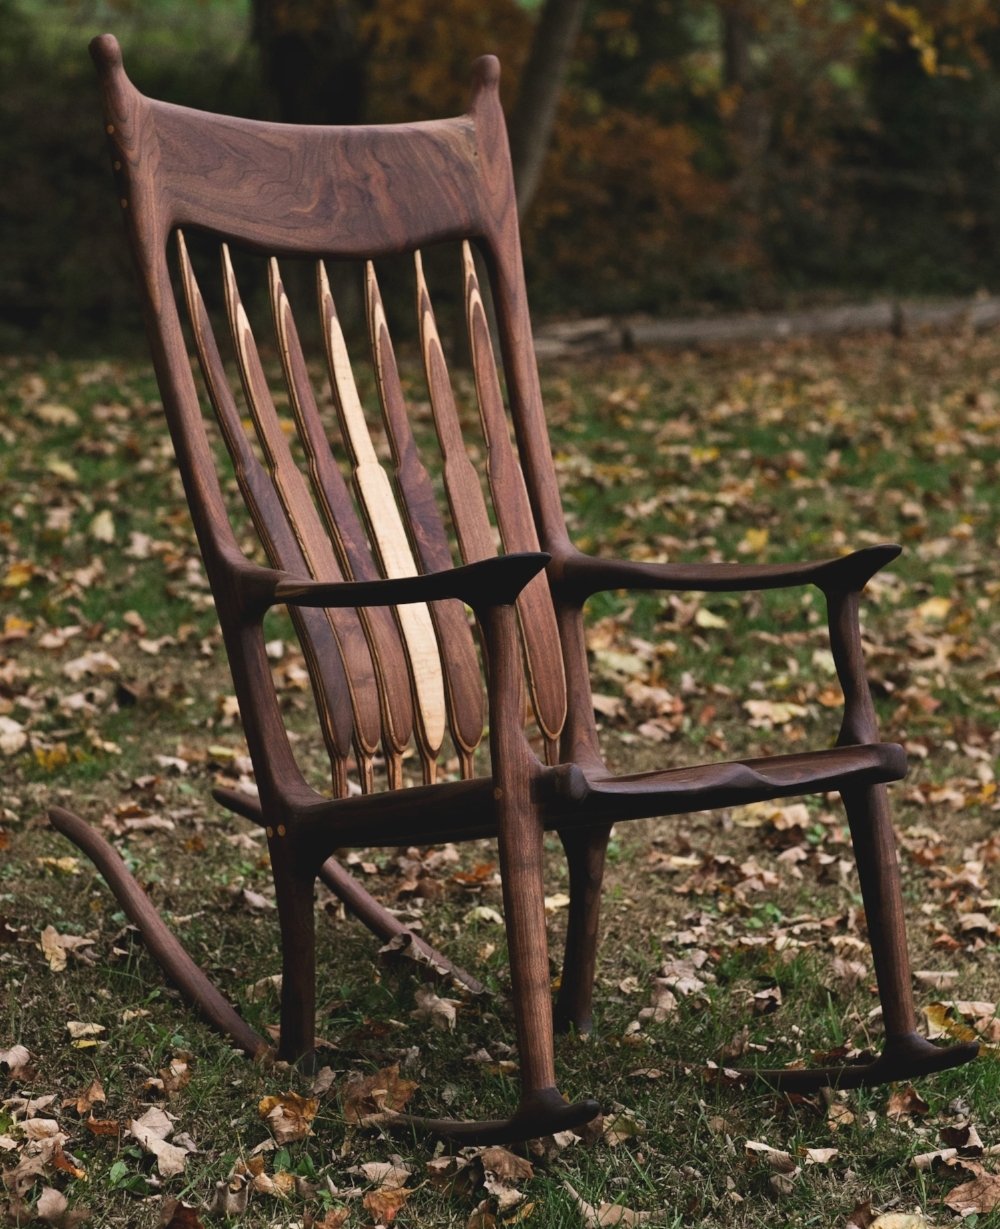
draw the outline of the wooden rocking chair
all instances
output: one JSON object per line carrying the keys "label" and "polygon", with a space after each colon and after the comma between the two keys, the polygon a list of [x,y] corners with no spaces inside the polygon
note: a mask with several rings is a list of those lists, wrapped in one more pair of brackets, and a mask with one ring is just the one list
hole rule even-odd
{"label": "wooden rocking chair", "polygon": [[[523,280],[514,192],[494,57],[477,60],[470,111],[459,118],[394,126],[350,128],[287,126],[205,114],[145,98],[128,81],[114,37],[93,40],[121,205],[139,274],[157,377],[227,649],[260,798],[218,789],[218,801],[267,829],[284,953],[279,1054],[290,1062],[309,1056],[314,1044],[314,883],[319,874],[380,934],[399,927],[331,858],[336,849],[497,838],[522,1084],[521,1102],[510,1119],[492,1122],[409,1119],[462,1142],[507,1142],[582,1125],[599,1111],[596,1100],[567,1105],[556,1086],[553,1031],[589,1028],[602,873],[612,823],[839,790],[849,819],[883,1014],[885,1041],[882,1055],[868,1065],[758,1071],[780,1090],[869,1085],[949,1068],[973,1058],[975,1045],[934,1046],[916,1031],[898,870],[885,786],[906,773],[903,748],[880,742],[862,658],[858,595],[872,575],[899,553],[891,544],[803,565],[656,564],[606,560],[578,553],[567,536],[542,408]],[[833,655],[846,701],[835,748],[615,777],[600,756],[588,677],[582,606],[593,593],[610,589],[745,591],[813,584],[826,596]],[[441,501],[418,453],[373,266],[366,265],[365,296],[372,365],[391,458],[391,478],[370,436],[323,258],[370,260],[413,253],[420,337],[444,495]],[[293,755],[265,648],[261,619],[280,603],[288,607],[304,650],[332,770],[331,794],[312,789]],[[182,952],[104,841],[68,812],[54,809],[52,821],[96,858],[166,968],[195,1004],[251,1052],[263,1044]],[[446,241],[462,241],[461,280],[479,415],[483,482],[466,448],[419,250]],[[276,257],[305,257],[316,262],[321,326],[348,484],[328,439]],[[240,292],[229,247],[267,256],[270,309],[296,439],[279,418]],[[558,832],[568,858],[571,898],[562,981],[553,1011],[543,895],[544,831]],[[183,233],[207,235],[221,249],[223,296],[244,411],[239,406]],[[220,434],[269,567],[248,559],[231,524],[208,428]],[[481,286],[470,242],[487,269],[506,385],[506,406]],[[177,301],[182,301],[214,421],[202,411]],[[483,637],[487,704],[483,702],[482,671],[464,606],[473,608]],[[402,760],[415,747],[422,783],[407,783]],[[450,746],[458,779],[439,780],[439,763]],[[489,767],[476,755],[488,719]]]}

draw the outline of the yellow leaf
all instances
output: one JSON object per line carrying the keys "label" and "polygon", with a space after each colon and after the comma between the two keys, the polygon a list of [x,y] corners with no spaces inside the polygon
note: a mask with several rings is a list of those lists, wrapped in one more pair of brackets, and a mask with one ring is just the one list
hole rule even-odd
{"label": "yellow leaf", "polygon": [[5,588],[19,588],[29,583],[36,571],[35,565],[28,561],[19,561],[15,560],[9,564],[2,583]]}
{"label": "yellow leaf", "polygon": [[724,628],[728,626],[727,621],[704,607],[699,607],[694,617],[694,621],[697,626],[706,629],[713,629]]}
{"label": "yellow leaf", "polygon": [[917,615],[924,620],[933,620],[940,621],[946,618],[952,607],[951,599],[938,596],[926,600],[917,607]]}
{"label": "yellow leaf", "polygon": [[759,554],[767,546],[769,538],[769,532],[767,528],[750,528],[746,532],[742,540],[737,547],[738,554]]}
{"label": "yellow leaf", "polygon": [[46,464],[46,468],[49,472],[58,477],[71,484],[76,484],[79,479],[79,474],[72,464],[55,456],[47,460]]}
{"label": "yellow leaf", "polygon": [[36,862],[41,866],[68,875],[75,875],[80,874],[79,859],[69,855],[61,857],[47,856],[37,857]]}

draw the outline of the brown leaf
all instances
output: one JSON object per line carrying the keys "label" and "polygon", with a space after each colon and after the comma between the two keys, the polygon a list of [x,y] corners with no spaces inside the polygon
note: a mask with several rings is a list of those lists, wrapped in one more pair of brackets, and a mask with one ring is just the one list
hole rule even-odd
{"label": "brown leaf", "polygon": [[185,1052],[180,1052],[172,1056],[167,1066],[159,1070],[158,1079],[147,1081],[147,1086],[155,1085],[156,1090],[169,1098],[189,1084],[191,1079],[191,1072],[189,1066],[191,1055]]}
{"label": "brown leaf", "polygon": [[204,1229],[203,1223],[199,1218],[196,1208],[174,1199],[165,1199],[162,1206],[160,1223],[161,1229]]}
{"label": "brown leaf", "polygon": [[96,1136],[116,1136],[120,1134],[120,1123],[115,1120],[103,1120],[90,1117],[84,1121],[85,1128],[92,1134]]}
{"label": "brown leaf", "polygon": [[39,1198],[36,1210],[38,1217],[59,1229],[74,1229],[90,1218],[90,1210],[82,1207],[70,1209],[64,1194],[51,1187],[45,1185]]}
{"label": "brown leaf", "polygon": [[59,933],[53,926],[49,925],[41,932],[40,941],[40,946],[52,972],[61,972],[66,968],[67,958],[67,952],[79,953],[79,949],[83,947],[93,945],[94,940],[79,936]]}
{"label": "brown leaf", "polygon": [[870,1229],[874,1216],[871,1206],[871,1202],[866,1200],[865,1202],[856,1206],[849,1216],[844,1229]]}
{"label": "brown leaf", "polygon": [[942,1127],[940,1131],[940,1137],[945,1146],[958,1150],[966,1157],[982,1155],[984,1146],[976,1128],[972,1123],[965,1123]]}
{"label": "brown leaf", "polygon": [[82,1116],[89,1113],[95,1104],[105,1104],[107,1099],[101,1082],[95,1078],[87,1088],[76,1098],[67,1098],[62,1103],[64,1107],[74,1106],[78,1114]]}
{"label": "brown leaf", "polygon": [[314,1098],[305,1098],[294,1092],[289,1092],[276,1096],[272,1095],[264,1098],[259,1102],[258,1110],[260,1117],[266,1119],[276,1141],[280,1144],[301,1140],[312,1133],[310,1126],[318,1110],[318,1101]]}
{"label": "brown leaf", "polygon": [[341,1229],[348,1222],[350,1215],[350,1209],[346,1208],[334,1208],[327,1211],[323,1218],[313,1222],[313,1229]]}
{"label": "brown leaf", "polygon": [[604,1142],[610,1147],[614,1147],[643,1133],[645,1129],[644,1125],[635,1117],[634,1111],[628,1110],[622,1110],[604,1117],[602,1129]]}
{"label": "brown leaf", "polygon": [[962,1161],[958,1163],[962,1168],[976,1175],[973,1179],[953,1189],[943,1200],[944,1204],[963,1217],[975,1213],[986,1213],[1000,1207],[1000,1177],[987,1171],[980,1163],[973,1161]]}
{"label": "brown leaf", "polygon": [[30,1062],[31,1054],[25,1046],[19,1044],[7,1049],[0,1049],[0,1068],[7,1068],[7,1074],[11,1080],[18,1080],[27,1074]]}
{"label": "brown leaf", "polygon": [[386,1225],[390,1224],[397,1214],[407,1201],[412,1191],[401,1188],[383,1188],[365,1194],[362,1201],[366,1209],[371,1212],[377,1222]]}
{"label": "brown leaf", "polygon": [[930,1107],[911,1085],[896,1089],[891,1092],[887,1102],[886,1112],[889,1119],[898,1120],[903,1117],[916,1116],[925,1116],[929,1111]]}
{"label": "brown leaf", "polygon": [[45,1186],[39,1198],[36,1210],[39,1217],[51,1223],[61,1221],[68,1206],[66,1198],[62,1193],[51,1187]]}
{"label": "brown leaf", "polygon": [[534,1170],[530,1162],[499,1146],[485,1147],[479,1154],[477,1158],[484,1171],[506,1182],[516,1183],[530,1180],[533,1176]]}
{"label": "brown leaf", "polygon": [[471,1212],[464,1229],[495,1229],[499,1223],[495,1214],[492,1209],[488,1200],[484,1200]]}
{"label": "brown leaf", "polygon": [[351,1075],[345,1083],[342,1095],[343,1109],[345,1120],[350,1123],[361,1123],[376,1114],[401,1111],[415,1091],[419,1088],[419,1083],[400,1077],[398,1063],[368,1076]]}
{"label": "brown leaf", "polygon": [[384,1189],[392,1189],[404,1187],[411,1176],[413,1171],[404,1165],[390,1162],[369,1162],[349,1168],[348,1172],[362,1176],[369,1185]]}
{"label": "brown leaf", "polygon": [[72,1040],[84,1040],[96,1038],[106,1031],[106,1027],[95,1022],[88,1022],[71,1020],[66,1022],[66,1030]]}
{"label": "brown leaf", "polygon": [[478,1175],[465,1157],[444,1155],[428,1161],[426,1167],[428,1184],[436,1190],[447,1192],[451,1196],[461,1197],[469,1195],[478,1183]]}
{"label": "brown leaf", "polygon": [[784,1174],[792,1174],[799,1168],[791,1155],[786,1151],[776,1149],[762,1142],[748,1140],[745,1144],[745,1150],[748,1155],[756,1157],[766,1162],[773,1171]]}
{"label": "brown leaf", "polygon": [[226,1180],[217,1182],[215,1191],[208,1208],[208,1214],[213,1217],[227,1217],[241,1215],[247,1209],[250,1187],[245,1175],[233,1174]]}
{"label": "brown leaf", "polygon": [[454,1030],[457,1016],[457,1008],[461,1005],[458,1000],[439,997],[430,986],[424,986],[417,989],[415,996],[417,1006],[410,1014],[411,1018],[427,1022],[440,1031]]}

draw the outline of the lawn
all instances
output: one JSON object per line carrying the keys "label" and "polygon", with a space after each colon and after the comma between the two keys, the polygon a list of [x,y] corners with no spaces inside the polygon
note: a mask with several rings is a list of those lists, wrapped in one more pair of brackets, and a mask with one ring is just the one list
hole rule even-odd
{"label": "lawn", "polygon": [[[868,588],[865,623],[874,693],[885,735],[907,745],[911,774],[893,792],[921,1015],[933,1036],[982,1036],[985,1052],[972,1066],[909,1087],[791,1099],[740,1085],[723,1070],[878,1044],[877,1005],[842,811],[832,797],[619,827],[612,844],[594,1037],[563,1039],[557,1057],[564,1092],[599,1097],[606,1115],[583,1136],[539,1141],[522,1158],[503,1153],[457,1157],[423,1137],[391,1135],[357,1122],[365,1095],[387,1086],[414,1111],[483,1118],[512,1107],[517,1083],[494,850],[487,844],[359,853],[354,868],[372,892],[486,980],[492,993],[476,1001],[378,956],[378,945],[321,892],[320,1076],[247,1061],[201,1023],[162,979],[93,868],[45,823],[45,805],[61,801],[103,828],[197,960],[260,1031],[276,1025],[277,930],[265,848],[258,832],[214,805],[210,787],[251,775],[212,607],[146,363],[0,359],[0,946],[5,1008],[0,1031],[0,1218],[60,1225],[141,1226],[206,1224],[228,1212],[231,1226],[540,1226],[865,1226],[1000,1225],[1000,1122],[997,796],[1000,610],[1000,334],[993,332],[606,357],[542,372],[551,429],[572,534],[584,548],[640,558],[788,560],[896,539],[905,554]],[[594,600],[590,625],[596,701],[611,761],[636,768],[831,743],[840,704],[817,591],[791,594]],[[305,739],[311,713],[291,624],[278,615],[269,634],[292,725]],[[565,879],[553,841],[549,888],[553,936],[563,926]]]}

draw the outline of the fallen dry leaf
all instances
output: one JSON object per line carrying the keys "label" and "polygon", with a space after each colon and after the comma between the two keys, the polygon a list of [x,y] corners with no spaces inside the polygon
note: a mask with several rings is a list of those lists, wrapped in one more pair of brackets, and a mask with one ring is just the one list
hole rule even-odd
{"label": "fallen dry leaf", "polygon": [[6,716],[0,715],[0,754],[7,756],[13,756],[26,747],[28,740],[28,735],[23,725],[13,719]]}
{"label": "fallen dry leaf", "polygon": [[745,1151],[750,1156],[754,1156],[762,1160],[776,1173],[789,1174],[795,1173],[799,1168],[790,1153],[772,1147],[760,1141],[747,1140],[745,1144]]}
{"label": "fallen dry leaf", "polygon": [[651,1218],[651,1212],[636,1211],[618,1204],[602,1203],[596,1206],[585,1201],[568,1182],[564,1181],[563,1186],[571,1195],[583,1220],[586,1229],[604,1229],[609,1226],[631,1226],[645,1223]]}
{"label": "fallen dry leaf", "polygon": [[388,1162],[369,1162],[349,1168],[348,1172],[362,1176],[370,1185],[384,1189],[392,1189],[404,1187],[414,1172],[405,1165]]}
{"label": "fallen dry leaf", "polygon": [[246,1209],[249,1197],[250,1187],[249,1181],[245,1174],[231,1174],[229,1178],[218,1182],[208,1207],[208,1216],[222,1218],[242,1215]]}
{"label": "fallen dry leaf", "polygon": [[869,1229],[934,1229],[933,1225],[921,1213],[883,1213],[870,1222]]}
{"label": "fallen dry leaf", "polygon": [[532,1164],[528,1161],[499,1146],[490,1146],[482,1149],[476,1158],[485,1172],[494,1174],[498,1178],[507,1182],[521,1182],[529,1180],[533,1177],[534,1171]]}
{"label": "fallen dry leaf", "polygon": [[498,1222],[497,1217],[492,1209],[488,1200],[483,1200],[472,1212],[466,1222],[465,1229],[496,1229]]}
{"label": "fallen dry leaf", "polygon": [[398,1063],[368,1076],[354,1075],[348,1077],[343,1089],[342,1100],[345,1120],[350,1123],[362,1123],[375,1115],[387,1112],[391,1113],[400,1112],[420,1085],[416,1082],[400,1077]]}
{"label": "fallen dry leaf", "polygon": [[270,1129],[276,1141],[280,1144],[301,1140],[312,1133],[310,1125],[317,1113],[319,1102],[314,1098],[303,1097],[293,1091],[276,1096],[272,1095],[264,1098],[259,1102],[258,1110],[260,1117],[267,1120]]}
{"label": "fallen dry leaf", "polygon": [[987,1171],[983,1165],[973,1160],[955,1160],[946,1162],[974,1175],[972,1179],[954,1188],[943,1200],[945,1205],[962,1216],[989,1212],[1000,1207],[1000,1176]]}
{"label": "fallen dry leaf", "polygon": [[905,1117],[926,1115],[929,1111],[930,1107],[911,1085],[892,1090],[888,1098],[886,1108],[886,1114],[890,1119],[895,1120]]}
{"label": "fallen dry leaf", "polygon": [[0,1049],[0,1068],[6,1068],[10,1079],[17,1080],[25,1074],[29,1066],[31,1055],[25,1046],[19,1044],[7,1049]]}
{"label": "fallen dry leaf", "polygon": [[389,1225],[413,1192],[402,1188],[383,1188],[365,1194],[362,1201],[364,1206],[373,1216],[378,1224]]}
{"label": "fallen dry leaf", "polygon": [[609,1147],[614,1147],[625,1141],[636,1137],[644,1132],[645,1126],[636,1117],[633,1110],[620,1110],[604,1117],[602,1127],[603,1140]]}
{"label": "fallen dry leaf", "polygon": [[158,1171],[162,1177],[170,1177],[182,1173],[186,1167],[187,1149],[166,1142],[173,1129],[173,1121],[160,1107],[151,1107],[140,1119],[129,1121],[129,1132],[138,1142],[143,1149],[155,1157]]}
{"label": "fallen dry leaf", "polygon": [[323,1218],[313,1221],[313,1229],[343,1229],[350,1217],[350,1208],[334,1208],[327,1211]]}
{"label": "fallen dry leaf", "polygon": [[459,1001],[438,996],[431,986],[422,986],[415,991],[416,1008],[410,1012],[411,1018],[428,1022],[435,1028],[441,1031],[454,1030],[457,1016],[457,1008],[461,1005]]}
{"label": "fallen dry leaf", "polygon": [[160,1223],[161,1229],[205,1229],[196,1208],[174,1199],[166,1199],[162,1205]]}
{"label": "fallen dry leaf", "polygon": [[107,1099],[101,1082],[95,1078],[87,1088],[78,1097],[65,1099],[62,1103],[64,1107],[73,1106],[79,1115],[89,1114],[95,1104],[105,1104]]}
{"label": "fallen dry leaf", "polygon": [[52,972],[61,972],[67,967],[67,952],[79,953],[79,949],[93,945],[94,940],[81,936],[60,933],[52,926],[48,924],[40,934],[40,946]]}
{"label": "fallen dry leaf", "polygon": [[98,1037],[107,1030],[104,1025],[94,1022],[87,1022],[71,1020],[66,1022],[66,1031],[73,1040],[88,1039]]}

